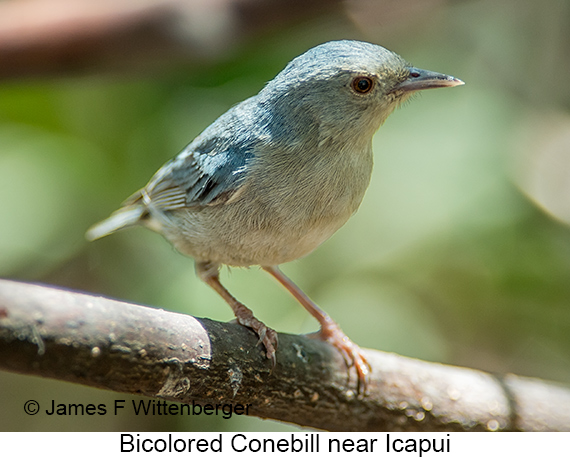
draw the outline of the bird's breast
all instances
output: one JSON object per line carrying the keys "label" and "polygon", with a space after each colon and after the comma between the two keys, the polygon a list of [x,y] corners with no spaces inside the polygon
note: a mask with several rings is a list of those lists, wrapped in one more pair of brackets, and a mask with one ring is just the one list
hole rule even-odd
{"label": "bird's breast", "polygon": [[361,202],[369,182],[372,168],[371,146],[350,150],[335,150],[337,154],[305,155],[305,160],[282,154],[253,164],[248,173],[248,177],[236,198],[225,204],[204,207],[198,210],[190,208],[173,214],[178,220],[172,227],[183,227],[182,233],[178,228],[171,233],[165,226],[165,235],[182,252],[201,260],[236,266],[260,265],[267,266],[288,262],[307,255],[339,229],[357,209]]}
{"label": "bird's breast", "polygon": [[308,156],[306,161],[288,157],[278,167],[265,166],[263,176],[251,186],[250,195],[254,195],[256,220],[259,236],[267,238],[267,243],[275,245],[287,261],[306,255],[327,239],[343,225],[359,207],[369,183],[372,169],[372,154],[371,145],[366,145],[360,148],[337,148],[320,155]]}

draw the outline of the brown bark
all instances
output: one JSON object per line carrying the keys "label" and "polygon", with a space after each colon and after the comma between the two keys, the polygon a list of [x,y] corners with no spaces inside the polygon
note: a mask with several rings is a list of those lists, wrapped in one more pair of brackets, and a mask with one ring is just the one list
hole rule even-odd
{"label": "brown bark", "polygon": [[500,378],[481,371],[426,362],[372,350],[365,351],[373,370],[366,396],[356,395],[355,375],[347,369],[341,356],[325,343],[300,335],[280,334],[276,365],[274,371],[252,332],[236,324],[218,322],[50,287],[0,280],[0,369],[53,378],[126,393],[132,393],[184,403],[195,401],[204,404],[250,404],[249,414],[327,430],[358,431],[570,430],[570,390],[545,381],[509,375]]}

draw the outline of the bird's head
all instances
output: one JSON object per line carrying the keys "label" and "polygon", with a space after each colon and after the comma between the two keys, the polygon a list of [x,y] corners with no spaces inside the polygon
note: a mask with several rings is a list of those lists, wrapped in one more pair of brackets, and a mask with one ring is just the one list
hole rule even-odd
{"label": "bird's head", "polygon": [[328,136],[345,135],[349,131],[370,137],[397,106],[415,92],[429,88],[450,87],[463,84],[461,80],[443,74],[415,68],[397,54],[377,45],[356,41],[345,40],[327,42],[311,49],[291,61],[260,93],[261,100],[272,103],[279,115],[318,125],[323,136],[323,128]]}

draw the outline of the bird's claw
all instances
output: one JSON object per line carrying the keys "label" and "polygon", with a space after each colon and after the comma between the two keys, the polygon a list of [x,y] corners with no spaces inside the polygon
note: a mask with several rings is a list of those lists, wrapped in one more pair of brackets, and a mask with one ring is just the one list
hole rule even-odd
{"label": "bird's claw", "polygon": [[253,314],[247,314],[249,315],[235,316],[238,323],[253,330],[257,334],[259,338],[257,345],[262,344],[265,348],[267,358],[271,360],[273,369],[276,365],[276,350],[278,343],[278,339],[277,332],[270,328],[253,316]]}
{"label": "bird's claw", "polygon": [[357,378],[357,390],[359,394],[364,395],[367,389],[371,367],[360,347],[349,339],[336,323],[332,322],[322,326],[321,330],[316,335],[318,338],[334,346],[342,355],[348,369],[355,367]]}

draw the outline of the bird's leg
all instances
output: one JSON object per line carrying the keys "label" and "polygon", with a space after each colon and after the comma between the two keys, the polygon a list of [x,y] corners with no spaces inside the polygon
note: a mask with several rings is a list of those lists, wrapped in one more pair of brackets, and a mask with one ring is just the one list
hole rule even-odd
{"label": "bird's leg", "polygon": [[227,302],[234,312],[237,322],[243,326],[251,328],[259,337],[259,343],[263,344],[266,350],[267,358],[271,360],[273,368],[276,364],[276,358],[275,354],[277,345],[277,333],[256,318],[254,316],[252,311],[233,297],[225,287],[221,283],[219,279],[219,264],[208,262],[196,262],[196,270],[199,278],[211,287]]}
{"label": "bird's leg", "polygon": [[332,318],[315,304],[306,294],[283,273],[277,266],[262,267],[280,282],[301,304],[311,315],[317,319],[321,326],[321,328],[317,335],[321,339],[331,344],[340,351],[343,356],[348,367],[354,366],[358,377],[358,390],[364,392],[366,389],[367,379],[370,372],[371,368],[367,360],[361,351],[360,347],[351,341]]}

